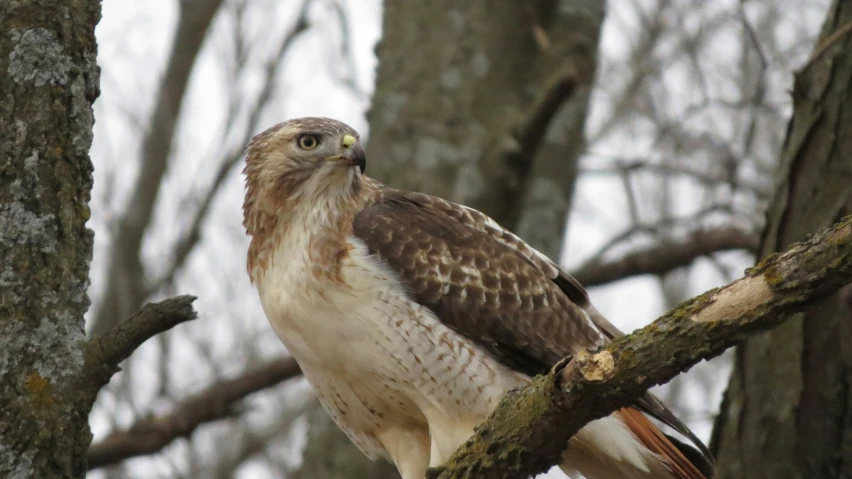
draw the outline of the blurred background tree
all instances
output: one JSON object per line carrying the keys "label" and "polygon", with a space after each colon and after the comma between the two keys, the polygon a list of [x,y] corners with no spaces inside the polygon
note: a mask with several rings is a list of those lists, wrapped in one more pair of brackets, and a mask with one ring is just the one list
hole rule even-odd
{"label": "blurred background tree", "polygon": [[[91,477],[396,477],[389,464],[367,462],[329,421],[265,320],[243,266],[247,243],[241,223],[241,152],[252,135],[294,116],[331,116],[352,124],[368,141],[368,173],[394,186],[435,193],[482,209],[573,271],[590,288],[593,301],[618,326],[629,331],[690,296],[737,277],[753,260],[774,186],[792,101],[793,72],[809,59],[829,2],[644,0],[487,2],[371,0],[162,0],[130,3],[106,0],[98,35],[103,95],[95,105],[94,184],[91,227],[96,230],[88,333],[98,335],[148,301],[182,292],[197,294],[201,320],[156,337],[133,355],[99,397],[90,419],[96,438],[90,453]],[[703,438],[708,438],[730,370],[730,354],[696,368],[658,391]],[[734,468],[725,477],[754,477]]]}

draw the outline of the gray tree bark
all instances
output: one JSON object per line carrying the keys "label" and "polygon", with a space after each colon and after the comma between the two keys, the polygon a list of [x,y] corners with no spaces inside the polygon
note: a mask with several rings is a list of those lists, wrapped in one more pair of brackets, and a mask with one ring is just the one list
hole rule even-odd
{"label": "gray tree bark", "polygon": [[[379,66],[373,103],[368,116],[370,124],[367,173],[395,187],[430,193],[482,210],[550,256],[559,257],[577,171],[577,159],[583,148],[583,129],[591,84],[594,76],[599,32],[604,13],[603,2],[563,1],[508,2],[468,1],[407,2],[390,0],[384,4],[383,37],[377,49]],[[337,428],[318,405],[311,415],[311,428],[303,466],[292,477],[337,479],[398,477],[394,468],[383,462],[370,463]]]}
{"label": "gray tree bark", "polygon": [[91,440],[87,416],[98,388],[80,388],[78,382],[88,358],[84,341],[84,315],[89,305],[87,293],[93,234],[85,225],[90,215],[88,204],[92,182],[92,165],[87,154],[92,140],[93,115],[91,106],[100,91],[94,28],[100,17],[100,3],[94,0],[0,2],[0,449],[0,476],[19,478],[83,477],[85,473],[85,452]]}
{"label": "gray tree bark", "polygon": [[[719,465],[718,478],[829,478],[852,477],[852,312],[852,288],[848,287],[818,302],[779,328],[751,339],[737,350],[734,369],[716,426],[712,443]],[[778,188],[769,212],[760,250],[761,257],[781,250],[852,211],[852,110],[852,2],[835,1],[829,10],[820,38],[809,62],[796,76],[793,90],[794,112],[789,126],[783,154]]]}

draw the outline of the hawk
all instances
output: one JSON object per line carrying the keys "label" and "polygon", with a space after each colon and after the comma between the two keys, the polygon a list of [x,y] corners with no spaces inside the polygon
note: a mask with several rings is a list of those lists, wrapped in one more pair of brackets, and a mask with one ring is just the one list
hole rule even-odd
{"label": "hawk", "polygon": [[[485,420],[508,390],[527,384],[534,375],[545,373],[561,359],[600,347],[621,333],[592,306],[582,286],[553,262],[481,212],[430,195],[392,189],[363,174],[367,160],[357,132],[343,123],[324,118],[301,118],[283,122],[254,137],[246,149],[244,225],[251,239],[246,266],[271,326],[302,369],[326,410],[364,454],[373,459],[385,457],[394,463],[404,479],[423,479],[428,468],[441,465],[473,434],[474,427]],[[588,424],[569,441],[560,467],[570,475],[598,478],[706,478],[712,475],[710,455],[700,441],[655,398],[648,393],[631,406]],[[695,443],[698,451],[662,433],[645,414],[667,423]]]}

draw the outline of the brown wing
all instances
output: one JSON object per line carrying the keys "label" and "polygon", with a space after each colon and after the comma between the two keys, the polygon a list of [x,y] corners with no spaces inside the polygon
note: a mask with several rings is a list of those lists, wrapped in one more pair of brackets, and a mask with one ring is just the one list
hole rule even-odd
{"label": "brown wing", "polygon": [[[594,349],[623,334],[592,306],[585,290],[576,280],[519,238],[480,212],[424,194],[381,189],[372,204],[356,214],[353,224],[354,234],[399,275],[417,302],[429,308],[442,323],[474,341],[506,366],[531,376],[545,373],[557,362],[582,350]],[[667,444],[689,455],[708,477],[712,476],[712,458],[705,445],[650,392],[637,399],[637,407],[689,438],[701,452],[699,453],[676,441]],[[666,437],[648,422],[653,430],[653,437]]]}
{"label": "brown wing", "polygon": [[[559,270],[550,263],[548,272],[541,264],[546,259],[512,235],[497,240],[497,226],[481,213],[427,195],[387,191],[377,202],[358,213],[354,219],[354,234],[366,244],[372,254],[378,255],[398,273],[418,303],[428,307],[444,324],[474,341],[507,366],[529,375],[542,374],[561,359],[582,350],[597,348],[607,339],[591,321],[589,317],[570,297],[585,298],[582,288],[571,294],[566,294],[555,280]],[[516,240],[523,245],[524,250],[511,243]]]}

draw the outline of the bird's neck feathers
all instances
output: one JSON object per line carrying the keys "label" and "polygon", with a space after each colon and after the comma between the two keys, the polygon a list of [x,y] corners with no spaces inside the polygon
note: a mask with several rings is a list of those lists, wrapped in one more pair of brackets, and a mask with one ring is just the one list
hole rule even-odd
{"label": "bird's neck feathers", "polygon": [[[246,231],[251,237],[247,260],[248,273],[255,284],[261,280],[282,241],[292,241],[296,237],[308,237],[311,249],[308,253],[320,263],[340,261],[345,241],[352,232],[352,221],[355,214],[371,201],[380,185],[367,177],[350,172],[337,172],[355,176],[344,182],[319,183],[317,174],[297,184],[280,179],[273,186],[265,188],[260,184],[257,177],[252,175],[246,167],[246,198],[243,206]],[[335,269],[328,265],[323,265],[327,269]]]}

